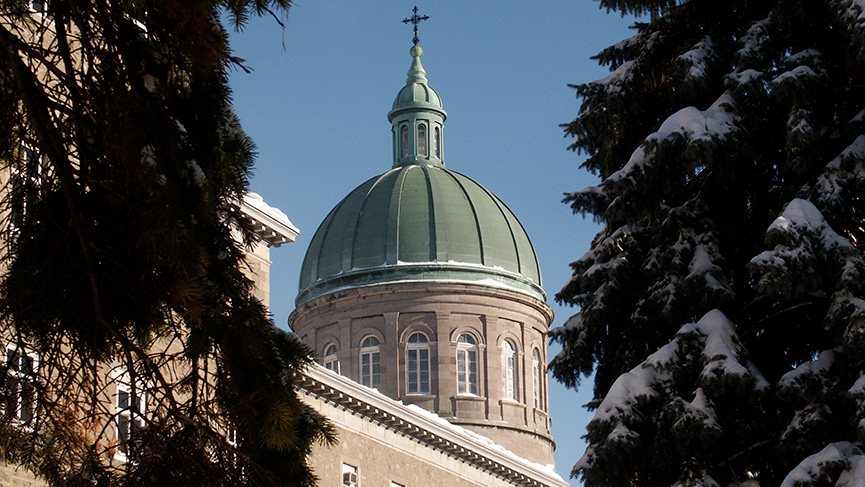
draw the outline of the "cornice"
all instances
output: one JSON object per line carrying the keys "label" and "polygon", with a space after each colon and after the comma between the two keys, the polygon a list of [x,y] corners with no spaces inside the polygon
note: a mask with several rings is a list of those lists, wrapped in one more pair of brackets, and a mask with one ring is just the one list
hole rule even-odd
{"label": "cornice", "polygon": [[248,193],[244,195],[241,208],[244,214],[251,220],[252,228],[256,235],[272,247],[278,247],[284,243],[294,242],[299,234],[299,229],[293,225],[284,213],[276,208],[270,206],[263,201],[262,197],[254,193]]}
{"label": "cornice", "polygon": [[410,408],[356,382],[332,372],[317,364],[312,364],[305,371],[298,387],[305,393],[319,397],[411,438],[427,446],[459,459],[521,487],[566,487],[570,486],[559,475],[541,466],[519,457],[475,433],[471,432],[460,427]]}

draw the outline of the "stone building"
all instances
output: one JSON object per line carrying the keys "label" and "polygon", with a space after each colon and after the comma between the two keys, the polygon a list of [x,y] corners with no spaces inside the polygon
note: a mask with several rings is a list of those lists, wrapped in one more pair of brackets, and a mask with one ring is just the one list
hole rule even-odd
{"label": "stone building", "polygon": [[[390,170],[363,183],[334,208],[313,237],[302,267],[297,307],[290,317],[291,328],[315,351],[321,363],[308,369],[297,392],[304,401],[329,418],[339,432],[338,445],[317,447],[309,460],[322,486],[369,487],[439,487],[486,486],[568,487],[553,467],[554,442],[550,434],[546,365],[547,357],[545,335],[552,320],[552,311],[546,303],[537,258],[526,232],[511,211],[482,185],[444,166],[446,113],[438,96],[429,86],[420,59],[423,51],[417,45],[411,49],[412,65],[388,116],[393,126],[393,164]],[[246,195],[242,205],[259,238],[247,258],[256,293],[265,305],[270,304],[270,249],[294,240],[299,232],[282,212],[266,204],[258,195]],[[108,436],[117,443],[108,463],[124,462],[123,433],[134,420],[129,407],[123,407],[123,381],[118,379],[105,395],[114,413]],[[0,486],[43,485],[28,472],[0,459]],[[140,401],[141,416],[150,408],[144,399]]]}
{"label": "stone building", "polygon": [[[446,112],[437,93],[429,86],[421,63],[422,49],[416,45],[410,51],[412,60],[405,86],[401,88],[387,117],[392,124],[393,164],[389,170],[364,182],[344,198],[326,217],[311,240],[302,268],[296,307],[289,320],[291,328],[315,351],[323,368],[311,370],[305,390],[310,402],[339,426],[341,441],[335,450],[318,450],[312,462],[324,485],[336,485],[338,474],[346,474],[343,485],[568,485],[552,470],[554,448],[548,412],[546,333],[554,316],[543,291],[538,260],[525,230],[504,203],[477,182],[444,166]],[[488,447],[514,462],[505,468],[488,457]],[[458,436],[442,439],[443,432]],[[436,424],[442,431],[429,431]]]}
{"label": "stone building", "polygon": [[[272,248],[294,241],[300,232],[282,211],[269,205],[257,194],[247,193],[241,202],[241,210],[250,221],[256,237],[246,256],[247,276],[254,281],[254,295],[268,307],[270,302],[270,252]],[[128,438],[134,423],[140,427],[140,417],[152,412],[155,406],[148,399],[147,392],[141,392],[136,401],[137,409],[130,408],[128,376],[119,372],[122,366],[107,368],[105,374],[112,379],[104,392],[105,408],[113,417],[106,427],[106,451],[105,462],[121,466],[126,460],[127,446],[124,439]],[[26,388],[30,378],[18,370],[23,368],[33,370],[39,366],[40,357],[19,349],[17,344],[2,340],[7,379],[2,406],[16,408],[11,414],[13,421],[23,425],[36,418],[35,404],[30,396],[35,393],[32,387]],[[29,471],[17,465],[8,463],[0,455],[0,487],[33,487],[46,485]],[[9,379],[23,385],[8,389]],[[6,174],[0,173],[0,187],[4,187]]]}

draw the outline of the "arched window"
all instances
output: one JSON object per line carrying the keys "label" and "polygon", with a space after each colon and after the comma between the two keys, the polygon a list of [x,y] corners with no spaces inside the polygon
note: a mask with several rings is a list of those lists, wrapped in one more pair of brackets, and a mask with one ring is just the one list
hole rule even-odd
{"label": "arched window", "polygon": [[408,155],[409,149],[408,125],[403,125],[401,129],[401,148],[402,148],[401,152],[400,157],[404,157]]}
{"label": "arched window", "polygon": [[433,145],[433,154],[436,158],[441,159],[441,141],[440,128],[436,126],[434,130]]}
{"label": "arched window", "polygon": [[418,127],[418,144],[417,151],[418,155],[422,156],[426,156],[427,153],[426,148],[426,126],[421,123]]}
{"label": "arched window", "polygon": [[361,342],[360,357],[360,381],[362,385],[373,388],[380,388],[380,361],[379,340],[372,336],[368,336]]}
{"label": "arched window", "polygon": [[503,399],[517,401],[517,364],[515,347],[509,340],[505,340],[502,345],[502,387]]}
{"label": "arched window", "polygon": [[463,333],[458,337],[457,350],[457,376],[458,394],[465,394],[478,395],[478,350],[477,341],[473,335],[467,333]]}
{"label": "arched window", "polygon": [[430,385],[429,377],[430,373],[429,350],[429,345],[428,338],[423,334],[419,332],[415,332],[410,335],[406,346],[407,388],[407,394],[430,394]]}
{"label": "arched window", "polygon": [[325,348],[323,360],[324,367],[339,374],[340,370],[339,363],[337,356],[337,348],[335,344],[330,344]]}
{"label": "arched window", "polygon": [[541,377],[543,377],[543,366],[541,360],[539,349],[534,349],[533,354],[532,366],[533,374],[533,404],[535,409],[542,409],[542,403],[541,401],[542,393],[541,389],[542,385]]}

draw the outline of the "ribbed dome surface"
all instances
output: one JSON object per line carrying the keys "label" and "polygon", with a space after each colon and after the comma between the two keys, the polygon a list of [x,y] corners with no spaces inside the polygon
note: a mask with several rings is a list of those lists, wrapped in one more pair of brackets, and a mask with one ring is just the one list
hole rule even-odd
{"label": "ribbed dome surface", "polygon": [[545,300],[537,258],[527,234],[515,216],[497,197],[469,178],[443,167],[427,165],[411,165],[396,168],[367,181],[354,190],[331,211],[313,236],[302,266],[297,306],[317,297],[342,289],[388,282],[419,280],[469,282],[509,288]]}
{"label": "ribbed dome surface", "polygon": [[443,110],[443,106],[440,98],[436,92],[426,84],[420,83],[412,83],[404,86],[399,92],[393,103],[392,110],[422,108]]}

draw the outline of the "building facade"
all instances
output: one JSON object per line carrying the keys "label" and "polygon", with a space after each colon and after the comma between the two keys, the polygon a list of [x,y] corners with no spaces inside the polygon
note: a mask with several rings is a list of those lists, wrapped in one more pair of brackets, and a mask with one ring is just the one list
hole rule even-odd
{"label": "building facade", "polygon": [[[117,363],[105,367],[104,374],[108,379],[101,395],[103,406],[109,417],[104,427],[105,462],[120,467],[126,462],[133,430],[146,427],[145,417],[153,413],[156,406],[144,387],[138,385],[135,392],[131,391],[129,374],[123,364]],[[256,297],[269,307],[270,299],[270,252],[272,248],[294,241],[300,232],[281,210],[268,205],[258,194],[247,193],[241,203],[241,211],[249,219],[256,237],[246,256],[247,275],[254,283],[253,291]],[[4,348],[5,374],[3,408],[13,407],[12,421],[24,428],[37,419],[35,404],[34,372],[38,370],[41,358],[11,341],[0,341]],[[46,484],[29,471],[0,457],[0,487],[34,487]],[[156,347],[161,347],[164,343],[157,343]]]}

